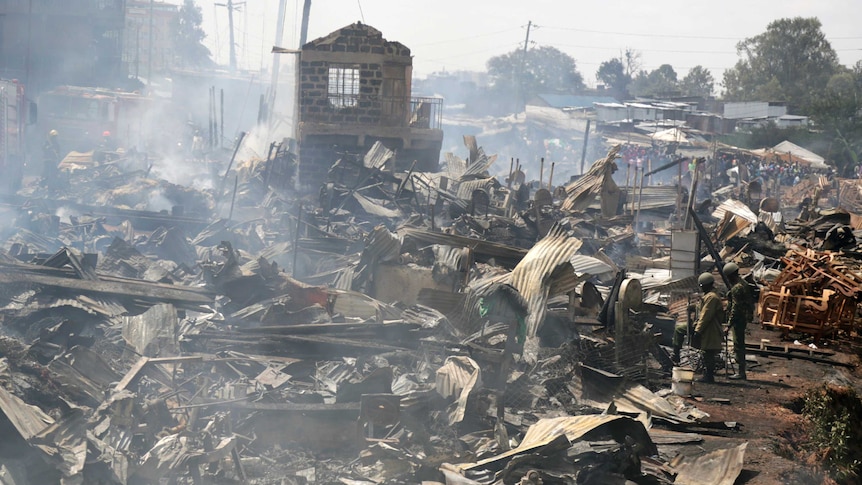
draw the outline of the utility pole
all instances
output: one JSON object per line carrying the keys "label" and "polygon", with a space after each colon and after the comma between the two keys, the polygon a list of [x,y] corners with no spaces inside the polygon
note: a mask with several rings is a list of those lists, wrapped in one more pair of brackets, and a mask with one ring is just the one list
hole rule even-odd
{"label": "utility pole", "polygon": [[[520,64],[517,82],[517,87],[520,92],[520,96],[516,96],[516,99],[522,99],[525,106],[526,104],[526,93],[524,87],[523,77],[527,53],[529,45],[529,38],[532,25],[532,21],[528,21],[525,40],[524,43],[524,47]],[[515,117],[517,118],[518,114],[516,110]],[[516,109],[519,110],[520,106],[516,106]]]}
{"label": "utility pole", "polygon": [[154,21],[154,0],[150,0],[149,11],[149,24],[148,61],[147,82],[148,86],[152,86],[152,71],[153,49]]}
{"label": "utility pole", "polygon": [[246,2],[235,2],[232,0],[227,0],[227,3],[215,3],[216,6],[226,7],[228,12],[229,31],[230,53],[230,68],[231,72],[236,71],[237,65],[236,50],[234,28],[233,12],[243,6]]}
{"label": "utility pole", "polygon": [[230,63],[230,70],[235,71],[237,67],[236,52],[235,40],[234,33],[233,10],[233,0],[228,0],[227,5],[229,24],[230,57],[229,61]]}
{"label": "utility pole", "polygon": [[311,0],[305,0],[304,2],[302,18],[300,39],[299,42],[299,48],[301,49],[303,45],[307,42],[307,37],[309,20],[311,4]]}
{"label": "utility pole", "polygon": [[136,52],[135,57],[135,79],[139,79],[140,50],[140,24],[136,22],[136,39],[135,48]]}
{"label": "utility pole", "polygon": [[[273,54],[273,59],[268,111],[269,118],[271,119],[277,92],[278,79],[280,67],[280,54]],[[284,21],[287,0],[280,0],[279,2],[275,41],[275,45],[282,45],[285,20]]]}

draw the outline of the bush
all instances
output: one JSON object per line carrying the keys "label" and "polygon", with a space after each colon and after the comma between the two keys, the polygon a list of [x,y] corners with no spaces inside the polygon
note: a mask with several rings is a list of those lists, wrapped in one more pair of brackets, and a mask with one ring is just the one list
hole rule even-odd
{"label": "bush", "polygon": [[862,475],[862,428],[858,424],[862,419],[862,401],[852,388],[825,385],[819,388],[808,391],[805,396],[802,413],[811,422],[810,443],[832,477],[839,483],[857,483]]}

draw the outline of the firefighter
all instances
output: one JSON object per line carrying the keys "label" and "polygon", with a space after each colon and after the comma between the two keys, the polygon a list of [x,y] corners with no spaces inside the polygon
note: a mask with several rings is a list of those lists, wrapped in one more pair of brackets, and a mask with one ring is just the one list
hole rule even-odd
{"label": "firefighter", "polygon": [[111,152],[116,150],[116,146],[112,136],[111,131],[105,130],[102,134],[102,140],[98,150],[105,152]]}
{"label": "firefighter", "polygon": [[62,159],[57,130],[53,129],[49,132],[43,147],[43,156],[42,179],[42,184],[50,188],[55,188],[57,176],[58,167]]}

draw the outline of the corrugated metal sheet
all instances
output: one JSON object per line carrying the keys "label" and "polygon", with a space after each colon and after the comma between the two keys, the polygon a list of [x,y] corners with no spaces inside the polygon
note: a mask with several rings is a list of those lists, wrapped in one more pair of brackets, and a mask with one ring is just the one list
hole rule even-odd
{"label": "corrugated metal sheet", "polygon": [[443,366],[436,372],[436,391],[445,398],[456,396],[457,406],[449,412],[449,423],[454,424],[462,421],[466,412],[467,402],[470,394],[474,388],[482,388],[481,367],[472,359],[465,356],[449,356]]}
{"label": "corrugated metal sheet", "polygon": [[727,211],[750,222],[755,225],[757,221],[757,215],[744,203],[733,199],[728,199],[719,205],[711,215],[715,218],[721,220]]}
{"label": "corrugated metal sheet", "polygon": [[474,190],[481,189],[485,191],[490,195],[491,189],[500,184],[494,177],[464,181],[459,183],[456,195],[459,199],[468,200],[472,199],[472,194]]}
{"label": "corrugated metal sheet", "polygon": [[569,261],[573,268],[575,274],[582,275],[594,275],[596,276],[614,272],[614,269],[606,263],[596,258],[589,256],[576,254],[571,257]]}
{"label": "corrugated metal sheet", "polygon": [[377,141],[365,155],[363,161],[364,167],[371,168],[382,169],[386,163],[394,156],[394,152],[385,147],[380,141]]}
{"label": "corrugated metal sheet", "polygon": [[709,452],[695,457],[682,457],[681,462],[671,465],[679,472],[673,484],[688,485],[734,485],[742,470],[747,443],[743,443],[737,447]]}
{"label": "corrugated metal sheet", "polygon": [[362,259],[369,258],[379,262],[391,261],[398,258],[401,253],[401,248],[403,241],[402,237],[391,232],[382,225],[377,225],[366,238],[366,246],[363,252]]}
{"label": "corrugated metal sheet", "polygon": [[718,240],[725,241],[735,236],[743,236],[747,234],[757,222],[757,215],[745,204],[737,200],[729,199],[724,202],[711,214],[720,221],[717,228],[717,236]]}
{"label": "corrugated metal sheet", "polygon": [[496,462],[546,446],[564,434],[571,443],[580,440],[590,433],[605,428],[605,434],[609,434],[611,427],[617,427],[622,436],[630,436],[638,443],[643,444],[648,453],[655,452],[655,448],[643,423],[626,416],[601,414],[603,415],[590,415],[568,416],[540,420],[529,428],[524,438],[517,448],[508,451],[472,464],[463,464],[459,465],[460,470],[483,469]]}
{"label": "corrugated metal sheet", "polygon": [[16,396],[10,393],[4,388],[0,386],[0,411],[2,411],[22,437],[26,440],[29,440],[54,423],[53,419],[42,411],[37,407],[28,404]]}
{"label": "corrugated metal sheet", "polygon": [[447,174],[450,180],[458,180],[464,173],[467,169],[466,161],[451,153],[447,152],[444,157],[446,162]]}
{"label": "corrugated metal sheet", "polygon": [[527,254],[527,250],[506,245],[462,236],[446,234],[414,228],[402,228],[397,231],[406,239],[411,239],[422,245],[431,245],[435,244],[448,245],[461,248],[466,247],[471,248],[477,257],[483,256],[487,258],[492,257],[497,259],[498,264],[509,267],[513,267]]}
{"label": "corrugated metal sheet", "polygon": [[480,154],[479,158],[471,163],[467,168],[460,178],[462,180],[466,178],[470,178],[480,176],[484,173],[489,170],[497,158],[497,155],[493,155],[489,156],[485,155],[481,148],[479,150]]}
{"label": "corrugated metal sheet", "polygon": [[389,218],[402,218],[403,216],[400,210],[395,210],[384,207],[381,202],[364,196],[354,191],[353,197],[367,214],[374,216]]}
{"label": "corrugated metal sheet", "polygon": [[678,195],[678,189],[674,186],[644,186],[642,192],[639,188],[636,193],[632,188],[632,192],[628,197],[628,201],[625,205],[626,210],[636,210],[639,205],[641,210],[645,210],[676,207]]}
{"label": "corrugated metal sheet", "polygon": [[582,245],[582,241],[567,235],[565,229],[559,225],[554,225],[546,237],[536,243],[512,271],[512,284],[521,294],[528,303],[529,314],[527,318],[527,336],[534,337],[544,320],[547,311],[546,304],[551,292],[550,280],[555,271],[562,265],[568,265],[567,272],[573,275],[569,261]]}
{"label": "corrugated metal sheet", "polygon": [[614,161],[617,157],[621,146],[617,145],[611,149],[606,157],[597,161],[592,165],[587,173],[565,187],[567,196],[562,205],[563,209],[569,211],[582,211],[587,208],[600,193],[605,182],[605,178],[611,176],[611,169]]}

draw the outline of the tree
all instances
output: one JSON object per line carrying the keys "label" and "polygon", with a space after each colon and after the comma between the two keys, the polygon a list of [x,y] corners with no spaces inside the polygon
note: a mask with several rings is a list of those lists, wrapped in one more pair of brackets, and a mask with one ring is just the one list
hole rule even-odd
{"label": "tree", "polygon": [[491,78],[494,90],[500,95],[515,99],[516,108],[520,110],[528,99],[537,94],[545,93],[564,92],[569,93],[584,90],[583,76],[577,71],[576,61],[572,57],[553,47],[544,46],[529,50],[525,53],[519,49],[487,60],[488,73]]}
{"label": "tree", "polygon": [[202,21],[202,11],[194,0],[184,0],[179,10],[179,14],[173,24],[173,32],[174,46],[178,65],[182,67],[200,68],[213,66],[210,50],[202,43],[206,35],[201,27]]}
{"label": "tree", "polygon": [[689,96],[696,96],[707,97],[712,94],[714,86],[714,79],[709,70],[699,65],[697,65],[689,70],[687,74],[680,83],[680,87],[684,95]]}
{"label": "tree", "polygon": [[733,68],[726,71],[723,78],[724,96],[727,100],[751,100],[770,101],[763,96],[781,95],[793,111],[799,111],[811,102],[815,93],[825,88],[829,78],[839,70],[837,55],[821,30],[821,22],[816,18],[781,18],[770,23],[764,33],[744,40],[737,44],[737,52],[742,57]]}
{"label": "tree", "polygon": [[809,106],[809,116],[828,142],[828,157],[835,165],[840,175],[851,176],[854,169],[862,163],[862,68],[862,64],[857,63],[853,70],[845,70],[834,75],[827,82],[826,89],[814,96]]}
{"label": "tree", "polygon": [[678,83],[677,74],[671,65],[664,64],[649,73],[642,69],[633,80],[629,87],[629,91],[636,96],[656,96],[678,92]]}
{"label": "tree", "polygon": [[601,82],[619,99],[623,99],[628,98],[628,86],[631,81],[631,77],[626,74],[624,64],[620,58],[614,58],[602,63],[601,64],[596,74],[596,79]]}

